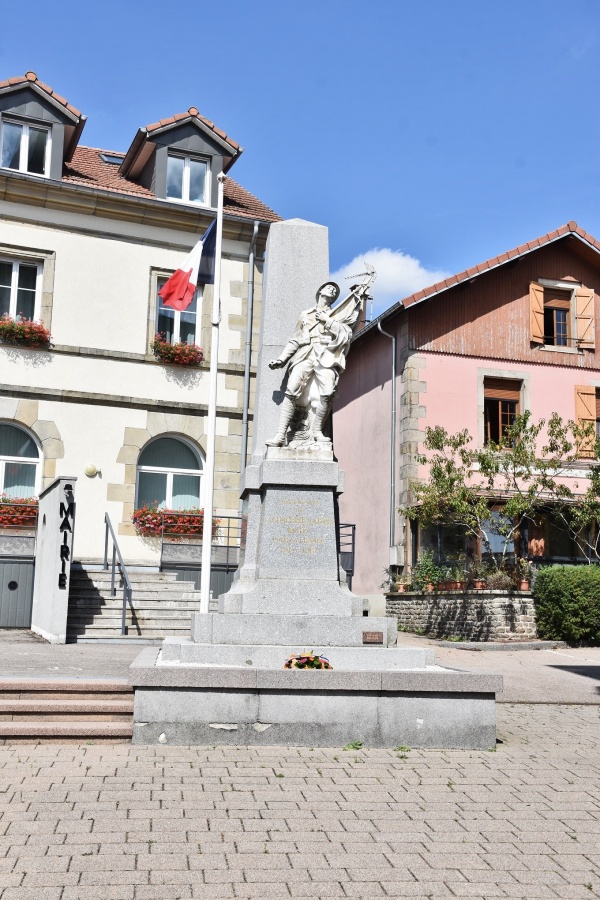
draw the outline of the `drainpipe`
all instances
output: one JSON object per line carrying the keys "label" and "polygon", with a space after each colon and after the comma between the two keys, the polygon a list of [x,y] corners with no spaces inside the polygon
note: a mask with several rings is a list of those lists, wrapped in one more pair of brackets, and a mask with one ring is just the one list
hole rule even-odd
{"label": "drainpipe", "polygon": [[259,221],[255,219],[253,233],[251,241],[248,262],[249,271],[248,284],[247,319],[245,354],[244,385],[241,462],[240,471],[243,475],[246,466],[248,439],[248,420],[249,414],[250,380],[252,333],[254,290],[254,271],[255,249],[259,226]]}
{"label": "drainpipe", "polygon": [[395,481],[396,459],[396,336],[384,331],[381,325],[381,321],[378,321],[377,325],[379,332],[392,340],[392,379],[391,402],[391,459],[390,482],[390,547],[395,546]]}

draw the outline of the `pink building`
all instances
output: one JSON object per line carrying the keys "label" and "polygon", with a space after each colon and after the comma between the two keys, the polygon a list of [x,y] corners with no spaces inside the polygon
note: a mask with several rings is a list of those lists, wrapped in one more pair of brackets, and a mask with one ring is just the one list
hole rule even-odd
{"label": "pink building", "polygon": [[[420,475],[415,459],[427,426],[443,425],[451,434],[467,427],[477,445],[498,438],[504,421],[518,413],[530,409],[535,422],[556,412],[564,419],[600,421],[600,338],[596,313],[600,291],[600,242],[572,221],[559,229],[410,296],[390,308],[356,335],[334,412],[335,450],[346,477],[347,489],[340,499],[340,520],[357,523],[356,566],[352,590],[368,595],[378,595],[386,566],[410,567],[432,536],[418,531],[396,511],[409,500],[409,486]],[[529,551],[548,559],[565,560],[576,556],[576,549],[548,522],[529,533]]]}

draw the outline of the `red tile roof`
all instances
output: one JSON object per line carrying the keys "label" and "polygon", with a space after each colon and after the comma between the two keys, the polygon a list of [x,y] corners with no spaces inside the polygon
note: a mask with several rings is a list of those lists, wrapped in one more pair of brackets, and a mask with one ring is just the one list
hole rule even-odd
{"label": "red tile roof", "polygon": [[196,119],[229,145],[235,153],[241,153],[242,149],[240,145],[219,128],[211,121],[201,115],[196,107],[190,107],[187,112],[175,114],[176,115],[160,120],[159,122],[147,125],[145,130],[149,135],[153,132],[186,120],[192,119]]}
{"label": "red tile roof", "polygon": [[29,84],[33,84],[66,109],[73,115],[79,119],[82,115],[80,111],[69,103],[66,99],[59,95],[49,86],[40,81],[34,72],[28,71],[25,75],[8,79],[0,82],[0,91],[8,88],[22,86]]}
{"label": "red tile roof", "polygon": [[[414,293],[400,302],[398,306],[408,307],[427,298],[496,267],[510,260],[521,256],[569,234],[575,234],[591,245],[595,249],[600,252],[600,242],[573,221],[570,221],[565,225],[538,238],[526,243],[457,274]],[[388,311],[383,316],[387,315]]]}
{"label": "red tile roof", "polygon": [[[64,167],[62,180],[66,183],[82,185],[99,190],[137,196],[142,198],[155,199],[155,195],[147,188],[121,176],[117,165],[104,162],[101,158],[102,153],[125,157],[125,154],[110,150],[80,146],[75,149],[72,161]],[[234,181],[229,176],[225,182],[224,192],[225,196],[224,209],[225,214],[271,222],[280,221],[280,217],[257,198]]]}

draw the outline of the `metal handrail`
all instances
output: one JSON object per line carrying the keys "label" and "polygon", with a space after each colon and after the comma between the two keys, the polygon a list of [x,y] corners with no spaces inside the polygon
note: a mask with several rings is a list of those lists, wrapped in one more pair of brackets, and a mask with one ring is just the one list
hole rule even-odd
{"label": "metal handrail", "polygon": [[123,587],[123,596],[121,630],[121,635],[127,635],[126,617],[127,603],[131,604],[132,594],[132,588],[130,579],[125,565],[123,561],[113,528],[107,513],[105,513],[105,537],[104,560],[103,568],[106,572],[109,568],[108,561],[108,550],[109,532],[112,539],[111,589],[111,597],[116,596],[115,580],[117,565],[119,570]]}

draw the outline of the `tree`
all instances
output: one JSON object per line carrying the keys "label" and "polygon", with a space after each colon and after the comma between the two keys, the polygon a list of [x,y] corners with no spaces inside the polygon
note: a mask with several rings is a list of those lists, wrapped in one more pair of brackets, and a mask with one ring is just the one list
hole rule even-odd
{"label": "tree", "polygon": [[[533,423],[529,412],[524,412],[506,429],[499,444],[491,442],[482,448],[474,448],[467,429],[451,435],[442,427],[427,428],[423,453],[416,458],[419,464],[428,466],[427,479],[411,484],[412,502],[403,512],[424,526],[440,524],[462,526],[468,538],[480,538],[492,565],[500,569],[505,565],[509,546],[519,538],[526,524],[539,522],[542,513],[550,511],[567,531],[588,562],[600,561],[600,441],[596,438],[594,423],[565,422],[555,413],[548,419]],[[585,465],[588,471],[584,489],[572,480],[573,470]],[[502,553],[494,555],[491,549],[491,539],[494,534],[504,538]]]}

